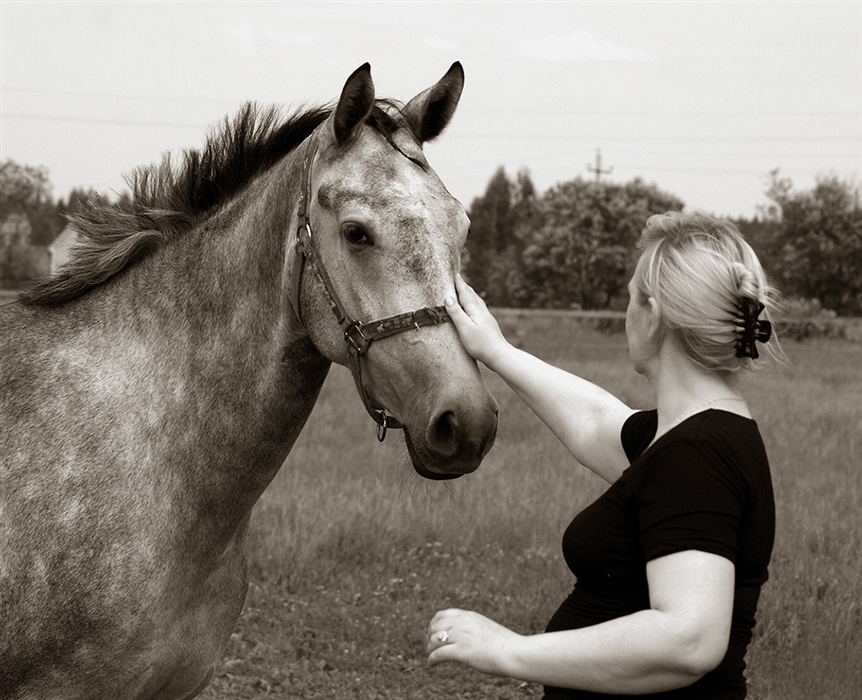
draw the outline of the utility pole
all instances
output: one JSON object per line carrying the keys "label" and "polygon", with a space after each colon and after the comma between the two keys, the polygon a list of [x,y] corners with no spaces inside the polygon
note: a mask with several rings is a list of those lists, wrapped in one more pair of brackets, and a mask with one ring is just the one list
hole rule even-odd
{"label": "utility pole", "polygon": [[602,162],[600,149],[596,149],[596,156],[595,165],[587,164],[587,170],[594,173],[596,182],[598,184],[600,180],[600,176],[603,174],[609,174],[613,172],[613,167],[606,169],[602,169]]}

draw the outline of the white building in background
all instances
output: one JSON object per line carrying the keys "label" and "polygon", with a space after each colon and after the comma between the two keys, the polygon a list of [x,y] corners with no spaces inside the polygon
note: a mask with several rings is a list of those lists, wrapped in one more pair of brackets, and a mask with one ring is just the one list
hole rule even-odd
{"label": "white building in background", "polygon": [[48,247],[50,258],[50,273],[55,274],[59,267],[68,262],[70,249],[77,244],[79,235],[75,230],[70,227],[66,227]]}

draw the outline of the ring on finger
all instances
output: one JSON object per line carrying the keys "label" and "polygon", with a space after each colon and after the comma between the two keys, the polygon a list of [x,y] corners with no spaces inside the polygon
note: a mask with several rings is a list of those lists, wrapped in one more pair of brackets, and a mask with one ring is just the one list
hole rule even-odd
{"label": "ring on finger", "polygon": [[444,644],[448,641],[449,637],[449,631],[444,630],[436,634],[437,639],[440,643]]}

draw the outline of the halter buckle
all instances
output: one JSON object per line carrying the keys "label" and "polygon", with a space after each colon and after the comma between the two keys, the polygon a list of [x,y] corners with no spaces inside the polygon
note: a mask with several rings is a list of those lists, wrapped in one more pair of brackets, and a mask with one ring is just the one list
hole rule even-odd
{"label": "halter buckle", "polygon": [[363,355],[367,352],[371,339],[366,337],[362,331],[362,324],[356,321],[352,321],[343,327],[344,335],[350,351],[358,357]]}

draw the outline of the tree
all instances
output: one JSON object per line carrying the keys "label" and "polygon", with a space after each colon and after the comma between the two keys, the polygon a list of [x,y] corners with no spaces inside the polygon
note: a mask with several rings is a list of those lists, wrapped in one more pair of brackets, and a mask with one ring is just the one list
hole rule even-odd
{"label": "tree", "polygon": [[50,187],[47,170],[43,167],[20,165],[12,160],[7,160],[0,163],[0,220],[4,219],[11,213],[31,212],[42,202],[49,199]]}
{"label": "tree", "polygon": [[783,235],[780,222],[767,213],[749,220],[745,218],[731,219],[755,251],[769,277],[777,279],[778,270],[780,266],[780,252],[783,245]]}
{"label": "tree", "polygon": [[50,196],[50,186],[47,170],[43,167],[21,165],[11,160],[0,162],[0,287],[13,288],[46,271],[46,253],[44,248],[54,237],[59,229],[55,226],[56,212]]}
{"label": "tree", "polygon": [[484,195],[474,199],[468,213],[471,220],[470,232],[466,241],[465,272],[471,284],[488,303],[499,306],[519,305],[522,300],[523,284],[520,259],[524,244],[515,232],[532,215],[535,198],[535,188],[527,170],[520,170],[513,182],[506,174],[504,168],[500,167],[489,182]]}
{"label": "tree", "polygon": [[859,189],[849,182],[844,182],[834,175],[818,177],[814,189],[795,193],[790,179],[780,178],[778,171],[774,171],[767,195],[776,205],[769,213],[780,228],[780,246],[775,252],[778,264],[777,275],[779,285],[785,295],[817,300],[826,308],[841,314],[849,315],[862,313],[862,206]]}
{"label": "tree", "polygon": [[531,305],[539,307],[596,309],[623,308],[627,296],[625,292],[633,261],[633,248],[649,215],[682,208],[683,204],[679,199],[637,179],[623,185],[587,182],[578,178],[555,186],[536,202],[536,214],[532,222],[522,222],[518,237],[524,242],[523,267]]}

